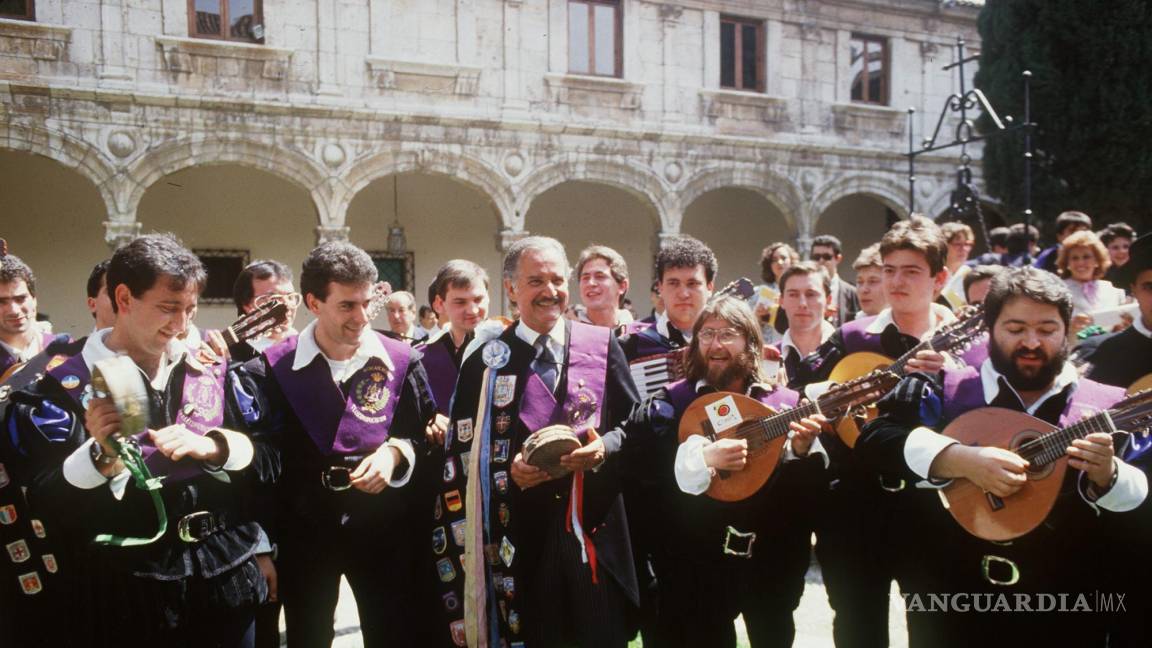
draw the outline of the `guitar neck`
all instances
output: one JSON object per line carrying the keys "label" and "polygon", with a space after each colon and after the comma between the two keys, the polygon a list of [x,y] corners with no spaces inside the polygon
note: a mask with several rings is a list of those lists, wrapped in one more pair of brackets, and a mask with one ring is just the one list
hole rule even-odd
{"label": "guitar neck", "polygon": [[[760,438],[765,442],[787,435],[790,430],[791,423],[813,415],[819,413],[818,406],[814,403],[809,403],[783,411],[767,417],[760,417],[742,425],[737,428],[741,433],[741,437],[749,438],[752,433],[759,433]],[[753,448],[750,437],[750,449]],[[752,429],[745,429],[746,425]]]}
{"label": "guitar neck", "polygon": [[1099,432],[1112,433],[1117,431],[1112,418],[1112,411],[1103,411],[1064,428],[1043,435],[1018,447],[1016,452],[1035,467],[1045,466],[1065,456],[1066,450],[1074,439],[1082,439],[1090,434]]}

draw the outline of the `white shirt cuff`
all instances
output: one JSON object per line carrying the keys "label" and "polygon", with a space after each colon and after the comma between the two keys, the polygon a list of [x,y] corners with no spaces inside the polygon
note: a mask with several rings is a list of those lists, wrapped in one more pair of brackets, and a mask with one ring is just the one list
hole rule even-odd
{"label": "white shirt cuff", "polygon": [[230,430],[217,428],[213,432],[218,432],[225,441],[228,451],[228,458],[220,469],[233,472],[243,470],[250,465],[254,456],[254,448],[249,437],[242,433]]}
{"label": "white shirt cuff", "polygon": [[782,462],[787,462],[810,457],[814,454],[819,454],[823,462],[824,469],[828,468],[830,464],[830,460],[828,455],[821,443],[819,437],[814,438],[810,447],[808,454],[804,457],[798,457],[794,452],[792,448],[792,440],[791,437],[785,442]]}
{"label": "white shirt cuff", "polygon": [[127,470],[122,471],[114,477],[110,479],[101,474],[92,461],[91,449],[96,440],[90,438],[66,458],[63,464],[63,474],[66,481],[75,487],[88,490],[107,484],[115,498],[119,500],[123,497],[130,475]]}
{"label": "white shirt cuff", "polygon": [[1148,494],[1148,484],[1147,475],[1139,469],[1119,459],[1115,459],[1117,470],[1117,479],[1112,488],[1104,495],[1098,498],[1095,502],[1088,500],[1086,493],[1087,482],[1085,473],[1081,473],[1079,490],[1082,498],[1094,509],[1098,507],[1110,511],[1119,513],[1130,511],[1138,507],[1146,498]]}
{"label": "white shirt cuff", "polygon": [[406,439],[390,439],[377,451],[386,450],[389,446],[397,448],[408,463],[408,468],[404,475],[398,479],[393,479],[391,476],[394,471],[394,467],[392,456],[390,452],[383,453],[387,458],[388,468],[384,473],[389,487],[396,488],[402,487],[407,484],[413,473],[416,460],[415,451],[411,442]]}
{"label": "white shirt cuff", "polygon": [[910,432],[904,443],[904,457],[907,467],[913,472],[925,480],[930,480],[930,469],[932,464],[941,451],[958,441],[937,433],[929,428],[921,426],[914,429]]}
{"label": "white shirt cuff", "polygon": [[687,438],[678,447],[674,465],[675,476],[678,486],[683,492],[693,495],[699,495],[707,491],[711,483],[712,473],[711,469],[706,465],[703,454],[703,448],[710,442],[705,436],[694,435]]}

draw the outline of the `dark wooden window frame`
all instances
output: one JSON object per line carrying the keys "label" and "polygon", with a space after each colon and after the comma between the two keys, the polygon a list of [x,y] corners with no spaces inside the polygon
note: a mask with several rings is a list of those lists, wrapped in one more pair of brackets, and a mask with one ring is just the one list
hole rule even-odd
{"label": "dark wooden window frame", "polygon": [[[588,72],[572,72],[572,61],[569,61],[569,71],[574,74],[605,77],[622,78],[623,72],[623,13],[624,9],[622,0],[568,0],[568,5],[575,4],[581,4],[589,6],[587,31],[588,35]],[[615,58],[613,74],[609,75],[600,74],[596,72],[595,27],[595,12],[591,9],[596,6],[609,6],[615,8],[614,41]],[[571,27],[568,33],[571,37]]]}
{"label": "dark wooden window frame", "polygon": [[[189,37],[243,43],[264,44],[264,38],[238,38],[229,36],[230,17],[229,12],[231,0],[220,0],[221,6],[221,33],[215,34],[202,34],[197,31],[195,0],[187,0],[189,32]],[[254,20],[256,25],[264,25],[263,8],[263,0],[254,0]]]}
{"label": "dark wooden window frame", "polygon": [[[873,47],[879,46],[881,51],[881,89],[879,98],[869,97],[869,90],[870,84],[866,82],[862,83],[863,93],[863,99],[850,98],[852,102],[886,106],[889,105],[890,96],[891,65],[889,43],[889,39],[885,37],[866,34],[854,33],[849,38],[854,41],[862,41],[864,45],[863,58],[864,66],[863,70],[866,80],[870,61],[869,54],[874,51]],[[848,92],[851,94],[851,87]]]}
{"label": "dark wooden window frame", "polygon": [[[721,15],[721,24],[730,23],[735,25],[734,34],[735,38],[734,49],[734,79],[737,85],[731,86],[726,86],[721,83],[721,88],[762,93],[766,91],[766,32],[764,20],[726,15]],[[740,27],[749,25],[756,28],[756,59],[757,63],[756,84],[754,88],[742,87],[743,74],[742,45],[743,36]],[[723,68],[723,62],[721,58],[721,65]]]}
{"label": "dark wooden window frame", "polygon": [[35,0],[26,0],[26,10],[24,14],[0,13],[0,18],[19,20],[35,21]]}
{"label": "dark wooden window frame", "polygon": [[[244,249],[200,248],[191,250],[198,258],[239,258],[241,270],[249,265],[251,258],[250,250]],[[208,286],[204,286],[199,300],[201,304],[215,305],[226,304],[231,305],[233,301],[231,290],[226,290],[227,294],[223,294],[216,296],[205,296],[203,291]]]}
{"label": "dark wooden window frame", "polygon": [[404,290],[411,292],[415,295],[419,295],[415,288],[415,273],[414,252],[409,251],[399,255],[394,254],[384,251],[370,251],[367,252],[374,262],[377,260],[402,260],[404,263],[404,276],[405,286],[392,286],[393,291]]}

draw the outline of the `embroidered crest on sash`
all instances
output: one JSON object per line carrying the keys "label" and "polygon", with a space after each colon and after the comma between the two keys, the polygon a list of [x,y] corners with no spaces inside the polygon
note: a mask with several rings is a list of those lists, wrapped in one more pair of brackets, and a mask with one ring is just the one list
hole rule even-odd
{"label": "embroidered crest on sash", "polygon": [[363,373],[352,387],[351,412],[357,419],[370,424],[376,424],[384,422],[387,416],[382,413],[387,405],[391,394],[386,385],[387,375],[383,370],[370,370]]}
{"label": "embroidered crest on sash", "polygon": [[456,422],[456,437],[462,442],[469,442],[473,437],[474,431],[472,418],[468,418],[466,419],[461,419]]}
{"label": "embroidered crest on sash", "polygon": [[203,422],[215,420],[221,414],[223,407],[219,383],[212,375],[202,374],[185,386],[184,397],[184,414]]}
{"label": "embroidered crest on sash", "polygon": [[34,571],[26,574],[22,574],[18,576],[23,592],[28,595],[33,595],[42,591],[42,583],[38,573]]}
{"label": "embroidered crest on sash", "polygon": [[496,407],[506,407],[512,403],[515,393],[516,375],[503,375],[496,377],[494,389],[493,404]]}
{"label": "embroidered crest on sash", "polygon": [[15,505],[10,504],[0,507],[0,524],[7,525],[11,525],[16,521],[18,516]]}

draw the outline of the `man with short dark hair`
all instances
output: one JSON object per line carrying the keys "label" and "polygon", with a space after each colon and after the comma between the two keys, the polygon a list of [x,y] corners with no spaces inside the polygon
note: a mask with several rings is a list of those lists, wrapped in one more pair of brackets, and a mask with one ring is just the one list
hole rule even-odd
{"label": "man with short dark hair", "polygon": [[831,281],[823,266],[808,261],[798,263],[785,270],[780,279],[780,307],[787,314],[789,325],[780,343],[781,363],[785,378],[784,385],[788,382],[787,377],[795,375],[802,360],[815,351],[833,335],[836,329],[822,317],[829,303]]}
{"label": "man with short dark hair", "polygon": [[[251,646],[254,609],[267,593],[254,556],[261,530],[248,498],[251,483],[273,481],[278,463],[263,436],[243,433],[248,417],[263,410],[260,401],[238,396],[252,390],[221,367],[201,364],[176,339],[188,325],[207,275],[198,258],[169,234],[139,237],[116,251],[107,270],[107,284],[117,316],[113,326],[90,335],[79,355],[54,357],[44,377],[13,395],[5,424],[23,460],[17,468],[29,487],[31,505],[58,537],[59,559],[44,563],[48,572],[67,570],[69,622],[60,628],[76,645],[117,646],[135,642],[159,645]],[[94,365],[124,355],[141,375],[148,411],[148,430],[135,438],[149,468],[160,477],[160,509],[140,485],[132,485],[114,437],[123,429],[126,407],[96,392],[90,382]],[[157,512],[164,512],[167,531],[154,541],[134,537],[153,533]]]}
{"label": "man with short dark hair", "polygon": [[0,377],[15,364],[26,362],[42,350],[57,337],[43,329],[37,320],[36,280],[32,271],[18,256],[7,254],[0,258]]}
{"label": "man with short dark hair", "polygon": [[612,248],[600,245],[592,245],[582,251],[576,263],[575,274],[580,290],[581,302],[584,307],[584,322],[612,328],[623,327],[632,321],[631,313],[622,308],[624,298],[627,293],[629,285],[628,267],[622,256]]}
{"label": "man with short dark hair", "polygon": [[1103,574],[1109,559],[1102,532],[1101,517],[1130,512],[1147,499],[1147,476],[1115,455],[1112,435],[1093,426],[1057,447],[1068,461],[1061,494],[1044,524],[1011,542],[995,543],[970,535],[954,521],[933,491],[954,479],[967,479],[995,498],[1009,498],[1046,466],[1037,455],[1030,464],[1021,451],[960,443],[940,433],[960,415],[982,407],[998,407],[1024,412],[1061,429],[1110,407],[1123,397],[1123,390],[1080,378],[1067,359],[1066,331],[1072,315],[1071,295],[1056,275],[1025,267],[998,273],[984,301],[984,317],[990,332],[989,359],[977,367],[945,368],[938,379],[912,373],[880,403],[881,416],[866,426],[855,449],[868,469],[919,486],[907,491],[904,508],[892,517],[887,540],[896,549],[898,581],[905,597],[926,598],[960,594],[970,599],[1004,596],[1012,608],[932,610],[908,606],[909,644],[915,647],[973,646],[993,639],[998,646],[1037,642],[1065,645],[1105,645],[1101,616],[1090,620],[1065,608],[1036,615],[1019,608],[1021,599],[1037,607],[1040,596],[1082,595],[1106,589]]}
{"label": "man with short dark hair", "polygon": [[988,230],[988,243],[989,251],[974,258],[967,261],[967,265],[973,266],[980,265],[1004,265],[1004,257],[1008,252],[1008,241],[1010,230],[1008,227],[1000,226]]}
{"label": "man with short dark hair", "polygon": [[94,331],[110,328],[115,320],[115,314],[112,307],[112,302],[107,290],[106,279],[106,273],[110,260],[106,259],[93,267],[86,284],[87,306],[94,319]]}
{"label": "man with short dark hair", "polygon": [[273,346],[243,367],[257,382],[272,414],[253,424],[279,441],[283,471],[278,487],[277,525],[270,534],[279,544],[278,571],[289,645],[329,646],[334,636],[333,619],[342,574],[346,577],[357,601],[365,646],[414,646],[418,630],[409,622],[413,619],[416,540],[397,529],[419,528],[427,505],[413,488],[406,488],[423,443],[424,430],[436,411],[418,351],[370,329],[369,311],[373,306],[378,271],[366,252],[347,242],[327,242],[314,249],[304,261],[301,282],[305,305],[316,319],[298,334]]}
{"label": "man with short dark hair", "polygon": [[280,261],[270,260],[257,260],[245,267],[237,277],[233,287],[233,299],[238,315],[246,315],[274,300],[283,302],[288,308],[286,323],[255,338],[232,345],[228,349],[230,361],[242,363],[250,360],[277,343],[297,333],[293,325],[301,297],[293,285],[293,275],[291,269]]}
{"label": "man with short dark hair", "polygon": [[855,286],[839,277],[838,266],[843,259],[840,239],[831,235],[817,235],[812,241],[809,258],[822,266],[831,278],[830,307],[831,315],[828,320],[837,327],[854,319],[860,306]]}
{"label": "man with short dark hair", "polygon": [[1042,251],[1035,260],[1034,266],[1053,273],[1057,273],[1057,259],[1062,241],[1070,235],[1078,231],[1091,230],[1093,226],[1092,219],[1085,213],[1078,211],[1065,211],[1058,216],[1055,223],[1056,237],[1056,244]]}

